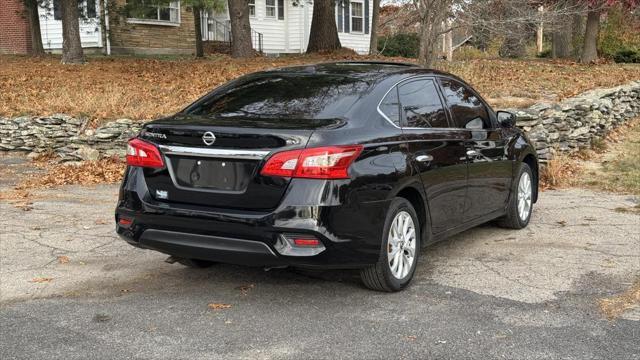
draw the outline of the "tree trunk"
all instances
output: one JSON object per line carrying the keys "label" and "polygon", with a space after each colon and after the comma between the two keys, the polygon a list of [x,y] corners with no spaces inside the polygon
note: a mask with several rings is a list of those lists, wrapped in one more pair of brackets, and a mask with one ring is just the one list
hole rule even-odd
{"label": "tree trunk", "polygon": [[198,6],[193,6],[194,25],[195,29],[195,39],[196,49],[195,56],[198,58],[203,58],[204,54],[202,37],[201,20],[201,15],[202,9]]}
{"label": "tree trunk", "polygon": [[552,35],[552,58],[570,58],[571,56],[572,22],[571,16],[562,16],[559,20],[559,24],[555,25],[558,27],[554,31]]}
{"label": "tree trunk", "polygon": [[44,55],[44,52],[41,34],[41,30],[40,26],[38,8],[38,0],[26,0],[25,4],[29,25],[31,42],[30,55],[35,57]]}
{"label": "tree trunk", "polygon": [[572,44],[572,56],[576,59],[580,59],[583,45],[584,25],[584,14],[577,13],[572,16],[572,38],[571,42]]}
{"label": "tree trunk", "polygon": [[370,55],[374,55],[378,54],[378,40],[377,29],[379,20],[379,16],[380,0],[372,0],[373,11],[371,16],[370,41],[370,49],[369,51]]}
{"label": "tree trunk", "polygon": [[420,45],[418,57],[418,62],[423,66],[428,68],[432,67],[437,59],[437,52],[439,37],[444,31],[441,26],[446,19],[450,9],[451,4],[451,0],[420,0],[417,4],[417,9],[420,15]]}
{"label": "tree trunk", "polygon": [[439,36],[438,31],[439,27],[434,24],[421,24],[420,39],[420,46],[419,50],[418,59],[419,63],[424,67],[429,68],[433,67],[434,64],[437,59],[437,52],[436,50]]}
{"label": "tree trunk", "polygon": [[329,0],[315,0],[313,3],[313,13],[309,41],[307,49],[307,53],[326,51],[333,51],[341,48],[341,44],[338,35],[336,22],[335,5],[335,1]]}
{"label": "tree trunk", "polygon": [[255,53],[252,46],[251,37],[251,29],[249,19],[249,13],[248,0],[228,0],[228,4],[231,26],[231,32],[232,38],[231,51],[233,58],[246,58],[253,57]]}
{"label": "tree trunk", "polygon": [[597,43],[599,30],[600,10],[591,8],[588,11],[584,40],[583,49],[581,59],[581,63],[590,63],[597,60],[598,57],[597,52]]}
{"label": "tree trunk", "polygon": [[539,54],[543,52],[544,27],[543,17],[544,15],[544,6],[539,6],[538,11],[540,18],[537,23],[536,34],[536,45],[537,53]]}
{"label": "tree trunk", "polygon": [[79,17],[78,4],[77,0],[60,0],[63,34],[63,43],[62,64],[81,64],[85,62],[83,51],[81,44],[79,25]]}

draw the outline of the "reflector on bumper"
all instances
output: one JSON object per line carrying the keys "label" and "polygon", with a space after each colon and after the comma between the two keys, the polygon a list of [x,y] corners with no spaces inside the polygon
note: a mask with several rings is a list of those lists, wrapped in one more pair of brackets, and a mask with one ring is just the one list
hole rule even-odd
{"label": "reflector on bumper", "polygon": [[274,248],[282,255],[289,256],[313,256],[321,253],[326,249],[320,240],[311,235],[289,234],[280,234]]}

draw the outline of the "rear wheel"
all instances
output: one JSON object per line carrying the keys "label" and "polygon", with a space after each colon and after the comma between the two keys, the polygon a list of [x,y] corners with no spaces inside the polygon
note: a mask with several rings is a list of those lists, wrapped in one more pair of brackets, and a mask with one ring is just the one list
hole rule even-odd
{"label": "rear wheel", "polygon": [[521,229],[527,226],[530,220],[533,208],[533,178],[531,168],[525,163],[521,163],[520,171],[516,180],[516,190],[511,196],[507,209],[507,214],[498,221],[498,225],[502,227],[514,229]]}
{"label": "rear wheel", "polygon": [[360,274],[363,282],[368,288],[379,291],[393,292],[401,290],[408,285],[413,277],[419,257],[420,243],[420,224],[415,210],[409,201],[403,198],[396,198],[391,203],[385,221],[380,258],[376,264],[361,270]]}

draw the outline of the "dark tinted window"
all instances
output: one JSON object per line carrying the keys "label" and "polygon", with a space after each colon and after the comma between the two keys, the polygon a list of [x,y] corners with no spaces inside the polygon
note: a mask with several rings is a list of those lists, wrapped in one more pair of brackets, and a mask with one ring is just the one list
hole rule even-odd
{"label": "dark tinted window", "polygon": [[399,86],[399,96],[402,107],[403,115],[406,121],[406,127],[435,128],[444,128],[449,127],[444,109],[433,81],[428,79],[422,79],[405,83]]}
{"label": "dark tinted window", "polygon": [[400,126],[400,104],[399,104],[397,88],[395,86],[385,97],[381,103],[379,108],[388,118],[398,126]]}
{"label": "dark tinted window", "polygon": [[447,79],[442,79],[441,81],[443,92],[446,98],[455,126],[459,128],[476,129],[490,128],[490,122],[487,110],[485,106],[479,98],[469,89],[459,82]]}
{"label": "dark tinted window", "polygon": [[275,75],[255,77],[250,78],[229,90],[217,92],[198,102],[188,110],[190,114],[218,117],[252,119],[294,118],[299,119],[326,119],[344,116],[368,88],[368,83],[351,77],[323,75],[307,75]]}

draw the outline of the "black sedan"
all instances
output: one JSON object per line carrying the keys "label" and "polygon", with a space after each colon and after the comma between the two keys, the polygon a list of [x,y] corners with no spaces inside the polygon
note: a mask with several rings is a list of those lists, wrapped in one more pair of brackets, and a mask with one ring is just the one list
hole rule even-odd
{"label": "black sedan", "polygon": [[452,75],[407,64],[371,62],[341,62],[287,68],[249,74],[221,86],[173,116],[148,123],[127,148],[127,167],[116,210],[117,233],[132,245],[169,254],[169,260],[200,268],[218,262],[267,267],[334,268],[359,268],[365,286],[380,291],[399,291],[412,280],[422,247],[491,220],[514,230],[527,226],[538,194],[538,163],[534,147],[515,125],[513,113],[496,112],[464,81]]}

